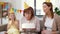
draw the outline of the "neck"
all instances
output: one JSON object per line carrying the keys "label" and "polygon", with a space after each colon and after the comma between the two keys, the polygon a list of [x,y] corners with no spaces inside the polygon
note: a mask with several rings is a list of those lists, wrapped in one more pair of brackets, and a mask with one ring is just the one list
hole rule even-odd
{"label": "neck", "polygon": [[51,14],[49,10],[49,13],[46,15],[49,17],[51,17]]}

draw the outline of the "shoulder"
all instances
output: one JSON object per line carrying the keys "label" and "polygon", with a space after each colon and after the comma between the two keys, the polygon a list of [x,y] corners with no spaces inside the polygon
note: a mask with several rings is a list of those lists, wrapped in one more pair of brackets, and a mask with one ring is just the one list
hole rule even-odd
{"label": "shoulder", "polygon": [[35,16],[34,17],[35,20],[39,20],[39,17]]}
{"label": "shoulder", "polygon": [[60,19],[60,16],[55,13],[54,14],[54,18],[56,19]]}
{"label": "shoulder", "polygon": [[35,15],[34,19],[36,22],[40,22],[40,18],[36,16]]}
{"label": "shoulder", "polygon": [[26,18],[23,16],[20,21],[22,23],[26,21]]}
{"label": "shoulder", "polygon": [[54,16],[54,20],[59,23],[60,21],[60,16],[55,13]]}
{"label": "shoulder", "polygon": [[8,24],[11,24],[12,22],[13,21],[9,20]]}
{"label": "shoulder", "polygon": [[24,15],[21,19],[22,20],[26,19],[25,18]]}

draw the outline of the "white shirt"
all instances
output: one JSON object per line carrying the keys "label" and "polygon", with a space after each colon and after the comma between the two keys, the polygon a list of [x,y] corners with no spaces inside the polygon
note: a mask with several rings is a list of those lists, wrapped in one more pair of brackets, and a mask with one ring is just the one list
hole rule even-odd
{"label": "white shirt", "polygon": [[46,26],[44,27],[48,27],[45,29],[52,31],[52,28],[54,19],[47,17],[46,16],[46,20],[44,25]]}
{"label": "white shirt", "polygon": [[23,17],[20,22],[20,32],[22,29],[22,24],[25,23],[34,23],[36,26],[36,30],[39,31],[40,31],[40,22],[38,18],[36,17],[32,18],[29,22],[25,17]]}

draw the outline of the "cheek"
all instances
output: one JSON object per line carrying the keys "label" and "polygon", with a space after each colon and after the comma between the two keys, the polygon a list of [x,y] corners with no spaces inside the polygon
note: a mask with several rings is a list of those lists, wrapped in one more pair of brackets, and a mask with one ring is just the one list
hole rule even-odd
{"label": "cheek", "polygon": [[29,14],[28,18],[30,19],[31,17]]}
{"label": "cheek", "polygon": [[28,16],[26,13],[25,15],[26,19]]}
{"label": "cheek", "polygon": [[14,16],[11,17],[14,18]]}
{"label": "cheek", "polygon": [[49,9],[46,7],[45,9],[44,7],[44,12],[47,13]]}
{"label": "cheek", "polygon": [[46,7],[44,7],[43,10],[45,11],[49,8]]}
{"label": "cheek", "polygon": [[29,19],[32,17],[29,15],[25,15],[26,18]]}
{"label": "cheek", "polygon": [[43,9],[45,13],[48,9],[48,6],[44,5],[43,8]]}

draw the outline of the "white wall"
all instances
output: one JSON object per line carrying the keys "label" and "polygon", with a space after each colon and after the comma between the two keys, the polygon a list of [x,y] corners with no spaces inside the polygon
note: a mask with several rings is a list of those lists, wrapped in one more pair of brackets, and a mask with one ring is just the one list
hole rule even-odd
{"label": "white wall", "polygon": [[12,2],[13,8],[18,9],[18,10],[23,9],[23,2],[22,1],[24,0],[13,0]]}
{"label": "white wall", "polygon": [[25,0],[0,0],[0,2],[6,2],[11,3],[13,8],[18,9],[18,10],[23,9],[23,5],[24,7],[23,2]]}
{"label": "white wall", "polygon": [[21,9],[22,11],[24,8],[24,2],[23,4],[24,0],[13,0],[12,3],[12,7],[19,10]]}
{"label": "white wall", "polygon": [[57,7],[60,9],[60,0],[56,0],[55,2]]}
{"label": "white wall", "polygon": [[0,0],[0,2],[11,2],[11,0]]}

